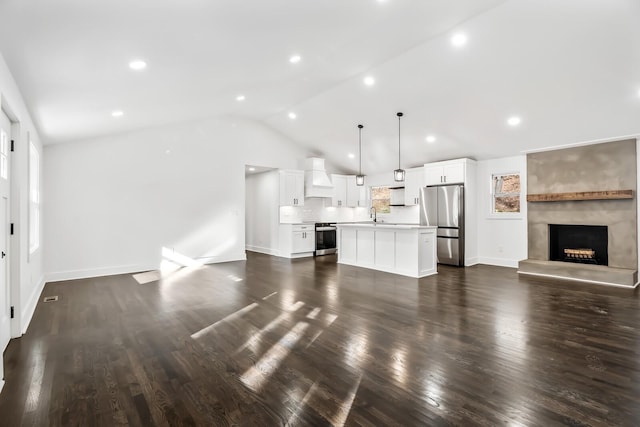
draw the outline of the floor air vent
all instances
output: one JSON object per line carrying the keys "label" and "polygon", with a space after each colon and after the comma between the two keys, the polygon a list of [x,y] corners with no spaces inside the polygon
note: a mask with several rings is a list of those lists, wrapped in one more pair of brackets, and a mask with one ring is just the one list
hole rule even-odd
{"label": "floor air vent", "polygon": [[58,296],[46,296],[48,297],[44,297],[43,302],[51,302],[58,301]]}

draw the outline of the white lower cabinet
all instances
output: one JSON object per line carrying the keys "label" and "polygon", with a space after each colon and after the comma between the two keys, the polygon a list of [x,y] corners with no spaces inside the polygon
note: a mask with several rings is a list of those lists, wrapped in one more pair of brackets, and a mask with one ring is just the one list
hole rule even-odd
{"label": "white lower cabinet", "polygon": [[338,224],[338,239],[339,243],[338,258],[339,263],[374,269],[416,278],[423,277],[437,273],[436,250],[436,227],[373,224]]}
{"label": "white lower cabinet", "polygon": [[436,254],[437,239],[435,233],[427,232],[419,232],[419,246],[421,250],[419,258],[419,275],[428,275],[436,269]]}
{"label": "white lower cabinet", "polygon": [[357,241],[356,236],[357,232],[355,228],[350,228],[346,229],[343,229],[338,232],[337,240],[339,257],[344,260],[348,264],[353,264],[358,260],[356,259],[357,247],[356,248]]}
{"label": "white lower cabinet", "polygon": [[313,256],[315,249],[315,229],[314,225],[308,224],[280,224],[280,256],[290,258],[295,258]]}
{"label": "white lower cabinet", "polygon": [[396,233],[392,230],[383,230],[381,229],[376,231],[375,236],[375,265],[385,268],[393,268],[396,264],[396,256],[394,248],[395,243]]}
{"label": "white lower cabinet", "polygon": [[416,253],[417,243],[417,233],[397,233],[395,245],[395,252],[397,259],[396,265],[395,266],[397,270],[405,272],[413,270],[417,270],[416,265],[419,257]]}
{"label": "white lower cabinet", "polygon": [[375,232],[372,230],[364,230],[360,229],[357,233],[356,247],[357,249],[357,257],[358,263],[367,266],[371,266],[375,264],[375,253],[374,249],[375,237]]}

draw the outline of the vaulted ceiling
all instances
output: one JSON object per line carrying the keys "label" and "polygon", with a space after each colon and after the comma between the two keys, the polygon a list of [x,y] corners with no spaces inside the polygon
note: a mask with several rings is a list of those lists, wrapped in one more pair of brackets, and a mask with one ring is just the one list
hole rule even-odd
{"label": "vaulted ceiling", "polygon": [[[214,116],[243,117],[258,120],[348,171],[357,168],[357,139],[357,124],[363,123],[363,170],[368,173],[394,169],[397,165],[398,127],[396,112],[402,111],[402,167],[410,167],[429,161],[466,156],[482,159],[512,155],[528,150],[640,133],[640,3],[636,0],[248,0],[110,0],[3,0],[0,4],[0,49],[21,89],[45,143],[66,142]],[[147,69],[132,71],[128,64],[136,58],[146,61]],[[451,38],[462,33],[468,41],[456,47]],[[506,121],[516,115],[522,122],[512,127]],[[298,64],[288,61],[293,54],[302,56]],[[363,78],[373,77],[374,85],[365,85]],[[122,117],[112,117],[113,110],[122,110]],[[425,141],[430,134],[436,142]]]}

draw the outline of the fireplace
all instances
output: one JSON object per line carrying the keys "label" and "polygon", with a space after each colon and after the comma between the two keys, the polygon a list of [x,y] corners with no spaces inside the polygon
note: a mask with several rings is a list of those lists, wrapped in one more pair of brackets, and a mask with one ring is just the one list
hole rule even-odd
{"label": "fireplace", "polygon": [[600,265],[608,265],[608,226],[549,224],[549,260]]}

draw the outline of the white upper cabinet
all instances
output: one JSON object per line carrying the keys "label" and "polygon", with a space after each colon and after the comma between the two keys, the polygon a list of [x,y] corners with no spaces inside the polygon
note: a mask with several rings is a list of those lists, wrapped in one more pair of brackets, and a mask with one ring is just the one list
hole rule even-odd
{"label": "white upper cabinet", "polygon": [[469,159],[460,159],[443,162],[425,164],[424,169],[424,173],[425,185],[453,184],[458,183],[464,183],[466,178],[465,174],[466,164]]}
{"label": "white upper cabinet", "polygon": [[405,206],[419,205],[420,189],[425,186],[425,172],[423,167],[418,167],[420,168],[415,168],[406,170],[405,180],[404,201]]}
{"label": "white upper cabinet", "polygon": [[453,183],[465,183],[465,163],[456,163],[454,164],[443,165],[443,173],[444,179],[446,184]]}
{"label": "white upper cabinet", "polygon": [[332,199],[332,206],[337,207],[347,207],[347,176],[343,175],[331,174],[331,180],[334,187],[334,191]]}
{"label": "white upper cabinet", "polygon": [[346,192],[347,190],[346,203],[346,207],[367,207],[366,186],[356,186],[356,176],[347,176],[347,185]]}
{"label": "white upper cabinet", "polygon": [[280,170],[280,206],[304,206],[304,171],[294,170]]}

